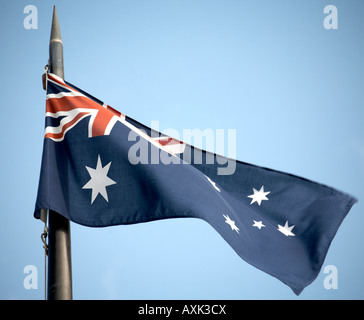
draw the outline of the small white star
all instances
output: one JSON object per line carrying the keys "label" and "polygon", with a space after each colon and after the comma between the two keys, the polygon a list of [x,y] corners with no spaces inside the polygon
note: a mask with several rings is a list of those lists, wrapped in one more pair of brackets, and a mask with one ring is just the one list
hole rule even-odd
{"label": "small white star", "polygon": [[288,226],[288,222],[287,220],[284,226],[282,226],[278,224],[278,231],[279,231],[285,235],[288,236],[294,236],[296,235],[292,233],[292,230],[295,226],[294,225],[290,227]]}
{"label": "small white star", "polygon": [[91,168],[86,166],[86,168],[91,178],[81,189],[92,189],[92,194],[91,205],[96,198],[98,194],[101,194],[108,203],[108,197],[106,187],[117,183],[111,179],[107,176],[111,163],[110,161],[104,168],[101,162],[100,155],[98,155],[98,159],[96,169]]}
{"label": "small white star", "polygon": [[252,195],[246,196],[253,199],[252,200],[250,204],[254,204],[252,203],[257,202],[260,207],[262,200],[270,200],[265,196],[267,195],[271,192],[270,191],[266,192],[264,192],[264,187],[263,185],[259,191],[257,191],[254,187],[253,190],[254,194]]}
{"label": "small white star", "polygon": [[229,218],[229,216],[227,216],[223,215],[226,220],[225,221],[226,223],[230,225],[231,229],[237,231],[235,232],[239,233],[239,228],[236,226],[234,221]]}
{"label": "small white star", "polygon": [[253,220],[254,222],[253,227],[257,227],[259,230],[263,227],[265,227],[265,225],[261,222],[263,221],[257,221]]}

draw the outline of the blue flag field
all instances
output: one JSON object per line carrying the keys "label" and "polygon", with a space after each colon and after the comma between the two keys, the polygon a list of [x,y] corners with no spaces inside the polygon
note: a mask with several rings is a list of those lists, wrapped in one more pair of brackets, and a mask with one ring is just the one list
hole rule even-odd
{"label": "blue flag field", "polygon": [[352,206],[357,200],[351,196],[324,185],[293,175],[245,163],[207,152],[161,134],[126,116],[71,84],[52,74],[48,74],[47,85],[45,135],[40,178],[34,216],[39,219],[41,209],[53,210],[76,223],[92,227],[99,227],[146,222],[161,219],[191,217],[202,219],[209,223],[236,252],[245,261],[280,280],[291,288],[297,295],[316,278],[321,268],[330,245],[341,223]]}

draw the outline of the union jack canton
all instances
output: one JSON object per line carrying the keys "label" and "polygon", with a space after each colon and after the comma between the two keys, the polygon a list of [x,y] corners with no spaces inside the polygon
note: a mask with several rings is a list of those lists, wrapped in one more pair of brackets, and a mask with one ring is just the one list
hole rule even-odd
{"label": "union jack canton", "polygon": [[60,119],[59,123],[51,121],[46,122],[45,134],[45,138],[49,138],[55,141],[62,141],[68,131],[72,129],[77,124],[86,117],[90,117],[88,132],[88,137],[94,137],[104,135],[109,135],[116,122],[123,119],[125,120],[125,116],[106,104],[90,96],[81,90],[65,81],[59,77],[53,74],[48,74],[46,105],[46,117],[50,117],[54,119]]}

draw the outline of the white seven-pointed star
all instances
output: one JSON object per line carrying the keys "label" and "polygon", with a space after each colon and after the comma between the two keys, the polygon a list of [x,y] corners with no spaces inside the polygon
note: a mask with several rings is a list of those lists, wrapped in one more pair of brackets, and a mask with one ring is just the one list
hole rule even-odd
{"label": "white seven-pointed star", "polygon": [[262,200],[270,200],[265,196],[267,195],[271,192],[270,191],[266,192],[264,192],[264,187],[263,185],[259,191],[257,191],[254,187],[253,190],[254,194],[252,195],[246,196],[253,199],[252,200],[250,204],[254,204],[252,203],[257,202],[260,207]]}
{"label": "white seven-pointed star", "polygon": [[227,216],[223,215],[226,220],[225,221],[226,223],[230,225],[231,229],[237,231],[235,232],[239,233],[239,228],[236,226],[234,221],[229,218],[229,216]]}
{"label": "white seven-pointed star", "polygon": [[92,189],[92,193],[91,204],[93,203],[96,198],[98,194],[101,194],[108,203],[108,197],[106,187],[117,183],[111,179],[107,176],[111,163],[110,161],[104,168],[101,162],[100,155],[98,155],[98,159],[96,169],[91,168],[87,166],[85,166],[91,178],[83,187],[82,189]]}
{"label": "white seven-pointed star", "polygon": [[294,225],[289,227],[288,225],[288,221],[287,220],[284,226],[282,226],[278,224],[278,231],[282,232],[284,235],[289,236],[294,236],[296,235],[292,233],[292,230],[295,226]]}
{"label": "white seven-pointed star", "polygon": [[262,222],[263,221],[257,221],[253,220],[254,222],[253,227],[255,227],[259,228],[259,231],[262,227],[266,227],[265,226]]}

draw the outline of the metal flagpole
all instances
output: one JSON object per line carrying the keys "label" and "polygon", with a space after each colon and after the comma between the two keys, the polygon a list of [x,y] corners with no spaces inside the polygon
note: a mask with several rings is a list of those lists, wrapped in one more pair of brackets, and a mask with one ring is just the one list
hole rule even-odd
{"label": "metal flagpole", "polygon": [[[48,247],[48,276],[47,299],[50,300],[72,300],[72,279],[71,256],[70,227],[70,221],[54,211],[49,210],[48,228],[49,230]],[[63,51],[63,47],[56,8],[54,5],[49,50],[49,60],[50,72],[64,79]]]}

